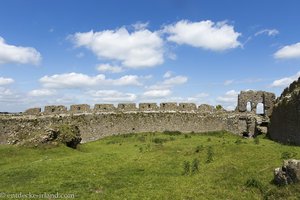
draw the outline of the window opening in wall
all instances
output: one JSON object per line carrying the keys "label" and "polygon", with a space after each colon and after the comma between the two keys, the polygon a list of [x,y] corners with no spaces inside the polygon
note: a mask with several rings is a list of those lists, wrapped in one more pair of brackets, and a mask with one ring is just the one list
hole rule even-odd
{"label": "window opening in wall", "polygon": [[152,105],[148,104],[148,108],[151,108],[151,106]]}
{"label": "window opening in wall", "polygon": [[261,115],[265,114],[264,113],[264,104],[262,103],[258,103],[256,109],[256,114]]}
{"label": "window opening in wall", "polygon": [[77,107],[77,110],[81,110],[81,108],[79,107]]}
{"label": "window opening in wall", "polygon": [[246,107],[248,112],[249,110],[249,113],[252,109],[251,102],[247,102],[247,106]]}
{"label": "window opening in wall", "polygon": [[55,112],[55,108],[53,108],[52,107],[51,112]]}

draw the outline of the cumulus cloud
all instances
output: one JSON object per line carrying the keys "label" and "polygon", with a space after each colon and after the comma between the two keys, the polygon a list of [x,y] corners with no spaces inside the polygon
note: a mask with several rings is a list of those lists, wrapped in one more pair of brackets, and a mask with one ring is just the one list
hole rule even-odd
{"label": "cumulus cloud", "polygon": [[136,86],[140,86],[141,84],[139,81],[139,77],[135,75],[127,75],[123,76],[118,79],[107,79],[104,74],[100,74],[96,76],[89,76],[84,74],[78,73],[73,73],[58,74],[50,76],[45,76],[43,77],[39,80],[45,88],[78,88],[91,87],[112,86],[126,86],[131,85]]}
{"label": "cumulus cloud", "polygon": [[163,78],[170,78],[172,76],[173,72],[171,71],[167,71],[163,76]]}
{"label": "cumulus cloud", "polygon": [[222,106],[228,110],[234,110],[236,106],[239,92],[238,92],[234,90],[230,90],[228,91],[223,95],[216,98],[217,102],[218,103],[222,105]]}
{"label": "cumulus cloud", "polygon": [[6,44],[5,40],[1,37],[0,38],[0,64],[11,63],[30,64],[38,64],[41,60],[41,54],[35,49],[31,47],[27,47],[17,46]]}
{"label": "cumulus cloud", "polygon": [[298,79],[300,76],[300,71],[298,72],[294,75],[287,77],[282,78],[274,81],[273,82],[271,85],[271,87],[286,87],[294,81]]}
{"label": "cumulus cloud", "polygon": [[277,51],[276,53],[275,51],[274,57],[277,59],[287,59],[300,58],[300,42],[295,44],[285,46]]}
{"label": "cumulus cloud", "polygon": [[137,99],[137,95],[132,93],[125,93],[114,90],[91,90],[86,93],[94,98],[94,101],[103,102],[131,102],[136,100]]}
{"label": "cumulus cloud", "polygon": [[169,85],[173,86],[174,85],[178,85],[186,83],[188,79],[186,76],[176,76],[171,78],[170,78],[163,81],[163,85]]}
{"label": "cumulus cloud", "polygon": [[10,78],[8,78],[0,77],[0,86],[8,85],[14,82],[14,80]]}
{"label": "cumulus cloud", "polygon": [[51,96],[56,94],[56,91],[55,90],[47,89],[37,89],[35,90],[30,90],[32,91],[28,92],[28,96],[37,97]]}
{"label": "cumulus cloud", "polygon": [[265,34],[269,36],[274,36],[279,34],[279,31],[275,29],[265,29],[261,30],[255,33],[255,36],[262,35],[260,34]]}
{"label": "cumulus cloud", "polygon": [[122,67],[118,66],[113,66],[109,64],[105,63],[107,64],[101,64],[97,66],[97,70],[101,72],[117,73],[119,73],[123,71]]}
{"label": "cumulus cloud", "polygon": [[202,48],[214,51],[221,51],[234,48],[241,46],[241,43],[237,40],[241,33],[235,32],[234,27],[230,25],[225,22],[221,22],[215,23],[209,20],[197,22],[191,22],[187,20],[181,20],[175,24],[166,26],[164,30],[165,32],[171,34],[167,38],[168,41],[174,42],[181,45],[182,44],[190,45],[194,47]]}
{"label": "cumulus cloud", "polygon": [[158,90],[149,90],[143,93],[144,98],[145,97],[156,98],[168,97],[167,96],[171,95],[171,93],[172,93],[170,89],[160,89],[162,90],[156,89]]}
{"label": "cumulus cloud", "polygon": [[73,41],[77,47],[85,47],[90,50],[100,59],[107,59],[112,60],[121,61],[122,65],[131,68],[142,68],[155,66],[164,63],[163,53],[163,41],[157,32],[152,32],[146,29],[140,29],[130,33],[126,28],[122,27],[122,28],[115,30],[106,30],[98,32],[90,31],[89,32],[77,33],[71,36]]}

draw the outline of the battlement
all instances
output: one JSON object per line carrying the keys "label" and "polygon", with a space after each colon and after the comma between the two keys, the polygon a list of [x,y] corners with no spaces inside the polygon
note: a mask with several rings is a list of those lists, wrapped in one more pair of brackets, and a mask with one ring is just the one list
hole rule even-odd
{"label": "battlement", "polygon": [[156,103],[139,103],[138,106],[134,103],[119,103],[116,107],[112,104],[95,104],[93,108],[90,107],[90,105],[84,104],[71,105],[69,110],[66,106],[60,105],[48,105],[44,107],[44,111],[42,111],[42,108],[37,108],[39,107],[27,109],[24,113],[26,115],[45,115],[66,114],[89,113],[109,113],[114,112],[112,113],[125,112],[215,112],[216,110],[214,106],[209,105],[205,104],[199,105],[199,107],[194,103],[186,103],[166,102],[158,104]]}

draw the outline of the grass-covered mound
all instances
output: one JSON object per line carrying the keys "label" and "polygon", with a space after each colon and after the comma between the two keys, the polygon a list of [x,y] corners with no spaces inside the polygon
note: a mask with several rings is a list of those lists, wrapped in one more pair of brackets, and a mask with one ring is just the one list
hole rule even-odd
{"label": "grass-covered mound", "polygon": [[300,185],[290,185],[286,187],[276,187],[272,182],[274,168],[281,166],[282,160],[292,157],[300,160],[300,147],[284,146],[264,138],[254,139],[243,139],[231,134],[225,133],[189,134],[185,135],[177,132],[166,132],[153,134],[134,134],[110,137],[97,141],[80,145],[77,149],[72,149],[62,145],[56,148],[29,148],[17,146],[0,146],[0,192],[9,193],[31,193],[35,194],[48,193],[75,194],[75,199],[194,199],[300,199]]}

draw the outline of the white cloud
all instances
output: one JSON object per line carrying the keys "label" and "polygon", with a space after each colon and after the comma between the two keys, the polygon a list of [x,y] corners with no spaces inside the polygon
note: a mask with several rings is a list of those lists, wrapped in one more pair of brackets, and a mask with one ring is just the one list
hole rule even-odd
{"label": "white cloud", "polygon": [[132,25],[133,26],[135,30],[143,30],[147,28],[149,24],[149,22],[141,23],[143,22],[138,22]]}
{"label": "white cloud", "polygon": [[122,67],[117,66],[113,66],[109,64],[101,64],[97,66],[97,70],[101,72],[117,73],[119,73],[123,71]]}
{"label": "white cloud", "polygon": [[74,73],[58,74],[50,76],[45,76],[43,77],[39,80],[45,88],[78,88],[91,87],[112,86],[125,86],[129,85],[140,86],[141,84],[139,81],[139,77],[135,75],[125,75],[118,79],[107,79],[104,74],[100,74],[96,76],[89,76],[84,74],[78,73],[76,73],[72,72]]}
{"label": "white cloud", "polygon": [[163,53],[163,41],[157,32],[152,32],[146,29],[137,30],[131,33],[127,29],[123,27],[116,30],[106,30],[98,32],[90,31],[91,32],[76,33],[73,35],[71,37],[77,47],[85,47],[93,52],[98,58],[103,59],[107,59],[112,60],[121,61],[122,65],[131,68],[142,68],[155,66],[164,63]]}
{"label": "white cloud", "polygon": [[241,46],[241,43],[237,40],[241,33],[235,32],[233,26],[225,23],[227,22],[221,22],[215,23],[209,20],[197,22],[191,22],[187,20],[181,20],[175,24],[166,26],[164,31],[170,34],[166,40],[181,44],[186,44],[191,46],[196,47],[207,49],[215,51],[221,51],[234,48]]}
{"label": "white cloud", "polygon": [[231,85],[234,81],[235,80],[225,80],[224,83],[225,86]]}
{"label": "white cloud", "polygon": [[27,47],[17,46],[6,44],[4,39],[1,36],[0,38],[0,64],[11,63],[30,64],[38,64],[41,60],[41,54],[35,49],[31,47]]}
{"label": "white cloud", "polygon": [[169,85],[173,86],[174,85],[178,85],[186,83],[188,79],[186,76],[177,76],[167,79],[164,81],[163,82],[164,85]]}
{"label": "white cloud", "polygon": [[300,58],[300,42],[295,44],[285,46],[277,51],[274,55],[275,58],[278,59],[287,59]]}
{"label": "white cloud", "polygon": [[0,97],[8,96],[13,94],[13,92],[9,89],[2,87],[0,87]]}
{"label": "white cloud", "polygon": [[300,76],[300,71],[294,75],[290,76],[291,77],[286,77],[273,81],[273,84],[272,82],[271,87],[286,87],[294,81],[298,79]]}
{"label": "white cloud", "polygon": [[55,90],[47,89],[37,89],[35,90],[31,90],[28,94],[28,96],[39,97],[47,96],[51,96],[56,94],[56,91]]}
{"label": "white cloud", "polygon": [[170,95],[171,95],[172,91],[171,93],[171,90],[167,89],[163,89],[161,90],[150,90],[143,93],[144,98],[145,97],[158,98],[166,97]]}
{"label": "white cloud", "polygon": [[136,100],[137,98],[137,96],[135,94],[131,93],[125,93],[114,90],[91,90],[86,93],[94,98],[93,100],[97,102],[131,102]]}
{"label": "white cloud", "polygon": [[217,99],[218,102],[230,103],[238,101],[237,100],[237,99],[239,92],[238,92],[234,90],[229,90],[231,91],[227,91],[225,94],[225,95],[221,96],[220,95]]}
{"label": "white cloud", "polygon": [[0,86],[7,85],[12,83],[15,81],[13,79],[9,78],[0,77]]}
{"label": "white cloud", "polygon": [[170,78],[172,76],[173,72],[171,71],[167,71],[163,76],[163,78]]}
{"label": "white cloud", "polygon": [[267,34],[269,36],[274,36],[280,33],[279,32],[279,31],[275,29],[264,29],[262,30],[261,30],[255,33],[255,37],[256,36],[263,34]]}

